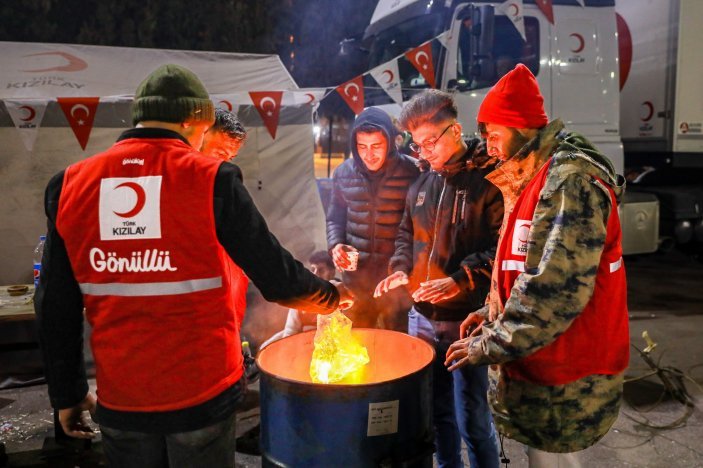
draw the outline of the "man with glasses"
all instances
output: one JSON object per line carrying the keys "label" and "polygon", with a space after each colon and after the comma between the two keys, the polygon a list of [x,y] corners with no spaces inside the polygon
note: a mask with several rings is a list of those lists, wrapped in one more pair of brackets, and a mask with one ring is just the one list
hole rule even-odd
{"label": "man with glasses", "polygon": [[393,273],[377,285],[374,295],[379,296],[406,283],[414,301],[409,320],[409,333],[430,342],[436,349],[433,389],[435,438],[437,462],[440,467],[463,467],[461,456],[461,437],[467,443],[471,467],[498,467],[498,454],[493,426],[487,399],[487,369],[467,367],[450,373],[443,364],[446,350],[459,336],[460,326],[468,311],[474,311],[482,306],[489,288],[491,268],[503,215],[503,201],[498,189],[483,178],[495,167],[478,139],[463,140],[461,126],[457,121],[457,109],[450,94],[435,90],[428,90],[416,96],[406,104],[400,118],[401,125],[411,133],[414,141],[412,149],[419,154],[425,170],[408,191],[404,213],[389,268]]}

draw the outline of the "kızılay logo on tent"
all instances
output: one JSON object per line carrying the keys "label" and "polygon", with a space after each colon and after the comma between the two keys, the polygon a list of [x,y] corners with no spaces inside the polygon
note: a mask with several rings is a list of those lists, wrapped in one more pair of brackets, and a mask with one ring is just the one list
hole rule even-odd
{"label": "k\u0131z\u0131lay logo on tent", "polygon": [[[71,72],[81,71],[87,68],[88,66],[87,62],[69,53],[60,51],[54,51],[52,52],[44,52],[25,55],[22,57],[29,57],[48,56],[52,57],[52,60],[47,60],[48,67],[36,69],[20,70],[24,72],[37,73],[41,73],[54,71]],[[59,57],[64,60],[57,61],[53,58],[55,57]]]}

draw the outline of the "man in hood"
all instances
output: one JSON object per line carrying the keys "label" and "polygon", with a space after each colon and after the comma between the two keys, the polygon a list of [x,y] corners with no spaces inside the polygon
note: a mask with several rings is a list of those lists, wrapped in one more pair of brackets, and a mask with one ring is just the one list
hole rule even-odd
{"label": "man in hood", "polygon": [[[378,320],[382,328],[407,332],[407,312],[410,308],[411,301],[406,292],[401,289],[380,299],[373,299],[372,294],[377,283],[387,275],[389,259],[393,255],[395,239],[403,213],[407,190],[419,173],[413,160],[397,151],[395,141],[398,131],[385,111],[373,107],[365,110],[356,118],[351,134],[351,150],[353,157],[341,164],[334,172],[331,199],[327,215],[327,236],[328,246],[336,267],[343,271],[343,282],[355,295],[355,304],[347,313],[355,327],[375,328]],[[357,264],[352,266],[351,252],[358,256]]]}
{"label": "man in hood", "polygon": [[548,121],[537,82],[528,68],[520,63],[491,89],[480,107],[477,119],[490,153],[502,162],[487,178],[501,189],[505,202],[505,217],[501,231],[487,306],[467,317],[461,328],[462,339],[450,346],[445,363],[451,369],[492,364],[489,394],[496,422],[503,434],[527,445],[531,466],[580,466],[578,452],[592,445],[604,436],[617,418],[623,383],[623,372],[628,362],[629,339],[625,272],[622,259],[621,232],[616,203],[625,186],[609,159],[580,134],[565,132],[561,120]]}

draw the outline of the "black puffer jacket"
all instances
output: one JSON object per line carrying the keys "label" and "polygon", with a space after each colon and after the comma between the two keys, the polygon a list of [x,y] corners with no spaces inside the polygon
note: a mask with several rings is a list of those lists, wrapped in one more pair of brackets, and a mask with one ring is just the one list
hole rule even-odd
{"label": "black puffer jacket", "polygon": [[485,154],[484,146],[476,139],[467,141],[468,149],[459,160],[445,166],[441,172],[431,171],[423,172],[408,192],[404,216],[400,227],[394,255],[390,262],[390,271],[402,271],[410,275],[408,289],[411,293],[424,281],[451,276],[461,287],[462,292],[450,299],[434,305],[424,301],[415,305],[418,310],[430,319],[452,321],[463,320],[471,312],[483,306],[490,284],[491,265],[494,258],[503,215],[503,200],[499,190],[484,178],[496,166]]}
{"label": "black puffer jacket", "polygon": [[[397,132],[390,118],[384,111],[371,107],[360,114],[352,128],[351,149],[353,157],[341,164],[334,172],[332,193],[327,215],[327,241],[329,250],[339,243],[353,246],[360,251],[357,272],[344,272],[343,281],[355,294],[362,293],[366,295],[371,294],[378,282],[387,276],[389,260],[394,252],[394,245],[398,229],[403,213],[407,191],[419,174],[415,162],[407,156],[398,153],[394,143]],[[356,151],[356,130],[363,124],[372,124],[385,134],[388,142],[388,152],[385,164],[379,171],[369,172]]]}

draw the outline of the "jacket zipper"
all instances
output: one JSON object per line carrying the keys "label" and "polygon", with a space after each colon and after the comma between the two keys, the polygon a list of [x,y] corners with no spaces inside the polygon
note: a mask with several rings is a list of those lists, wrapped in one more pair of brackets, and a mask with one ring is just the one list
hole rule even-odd
{"label": "jacket zipper", "polygon": [[[372,202],[371,221],[370,225],[371,229],[371,247],[369,251],[369,259],[370,261],[372,256],[375,251],[376,224],[374,221],[376,218],[376,204]],[[380,184],[375,187],[375,191],[371,189],[373,185],[370,180],[366,180],[367,184],[368,191],[372,196],[372,200],[376,201],[378,193],[380,189]],[[381,180],[385,179],[385,177]]]}
{"label": "jacket zipper", "polygon": [[430,281],[430,267],[433,254],[435,249],[436,243],[440,212],[441,207],[447,183],[447,179],[443,177],[443,186],[437,206],[435,219],[434,223],[432,248],[428,257],[426,281]]}

